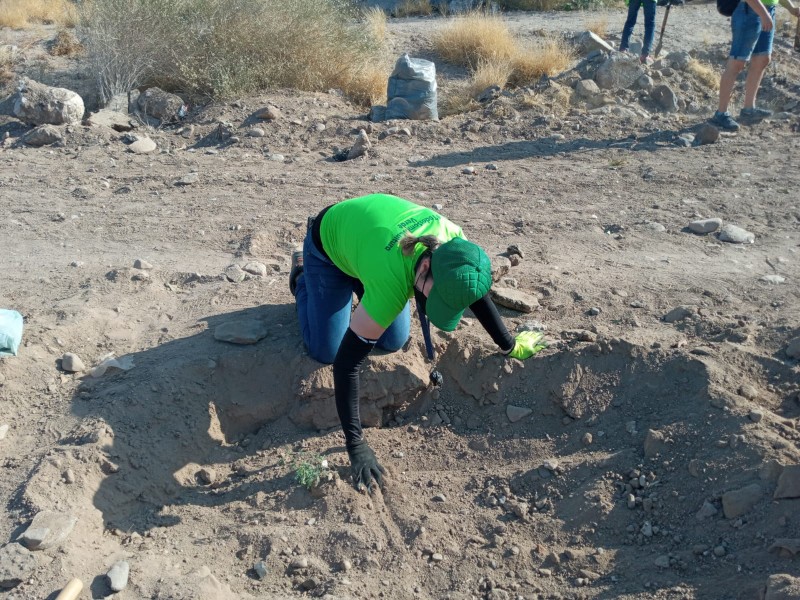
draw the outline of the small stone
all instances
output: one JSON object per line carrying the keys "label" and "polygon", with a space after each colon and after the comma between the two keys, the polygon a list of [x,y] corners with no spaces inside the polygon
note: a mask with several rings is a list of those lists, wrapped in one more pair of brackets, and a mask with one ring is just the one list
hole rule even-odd
{"label": "small stone", "polygon": [[135,259],[133,264],[134,268],[142,270],[150,270],[154,266],[147,261],[143,259]]}
{"label": "small stone", "polygon": [[199,482],[203,485],[209,485],[213,484],[216,480],[216,474],[214,470],[210,468],[202,468],[196,473],[196,477]]}
{"label": "small stone", "polygon": [[632,510],[636,508],[636,498],[634,494],[628,494],[626,501],[627,507]]}
{"label": "small stone", "polygon": [[742,384],[738,389],[738,393],[743,397],[749,400],[754,401],[759,397],[759,393],[757,389],[753,385],[747,384]]}
{"label": "small stone", "polygon": [[355,142],[346,155],[346,160],[351,160],[365,155],[371,148],[371,143],[366,132],[362,129],[360,129]]}
{"label": "small stone", "polygon": [[71,469],[67,469],[63,474],[63,478],[65,483],[67,484],[71,484],[75,483],[76,479],[74,471]]}
{"label": "small stone", "polygon": [[591,445],[593,441],[593,437],[591,433],[587,432],[586,431],[581,438],[581,443],[585,446],[587,446]]}
{"label": "small stone", "polygon": [[763,490],[760,484],[754,483],[743,488],[727,492],[722,495],[723,512],[726,518],[733,519],[740,517],[750,511],[761,499],[763,495]]}
{"label": "small stone", "polygon": [[754,243],[755,237],[753,233],[749,232],[742,228],[731,224],[727,224],[719,231],[719,239],[725,242],[741,244],[748,243]]}
{"label": "small stone", "polygon": [[253,569],[259,579],[263,580],[267,576],[268,572],[267,565],[265,561],[259,561],[254,564]]}
{"label": "small stone", "polygon": [[555,458],[546,459],[543,463],[543,467],[549,471],[553,472],[557,470],[559,466],[559,461]]}
{"label": "small stone", "polygon": [[493,163],[489,163],[484,167],[488,170],[492,171],[496,171],[498,170],[498,166],[495,164]]}
{"label": "small stone", "polygon": [[245,272],[262,277],[265,277],[267,274],[267,268],[265,264],[253,261],[246,264],[243,268]]}
{"label": "small stone", "polygon": [[130,567],[128,561],[119,561],[113,565],[106,575],[111,590],[115,592],[119,592],[126,588],[128,583]]}
{"label": "small stone", "polygon": [[440,553],[433,553],[431,556],[431,560],[434,562],[441,562],[444,560],[444,556]]}
{"label": "small stone", "polygon": [[642,526],[640,530],[643,536],[648,538],[653,536],[654,532],[652,524],[647,520]]}
{"label": "small stone", "polygon": [[31,551],[44,550],[58,546],[70,535],[78,519],[68,514],[49,511],[43,511],[38,513],[24,533],[20,536],[19,541]]}
{"label": "small stone", "polygon": [[10,427],[7,423],[2,423],[4,424],[0,424],[0,441],[4,440],[6,437]]}
{"label": "small stone", "polygon": [[234,264],[235,265],[231,265],[225,269],[225,275],[228,280],[234,283],[239,283],[245,280],[246,275],[244,270],[238,265]]}
{"label": "small stone", "polygon": [[783,468],[777,482],[777,486],[773,497],[776,499],[781,499],[800,498],[800,463],[793,465],[788,465]]}
{"label": "small stone", "polygon": [[432,499],[433,502],[437,502],[442,503],[446,502],[446,497],[442,494],[436,494]]}
{"label": "small stone", "polygon": [[186,175],[177,181],[176,180],[175,185],[180,186],[187,186],[192,185],[199,182],[199,173],[195,172],[191,172]]}
{"label": "small stone", "polygon": [[352,568],[352,564],[350,560],[346,559],[342,561],[341,567],[342,571],[346,572],[351,570]]}
{"label": "small stone", "polygon": [[658,233],[662,233],[666,232],[666,228],[663,224],[656,222],[650,222],[646,224],[646,228],[654,232]]}
{"label": "small stone", "polygon": [[285,157],[283,154],[275,153],[270,153],[268,156],[268,160],[275,162],[283,162],[285,161]]}
{"label": "small stone", "polygon": [[754,409],[749,412],[748,417],[749,415],[750,420],[756,423],[760,422],[763,419],[764,415],[763,411],[756,409]]}
{"label": "small stone", "polygon": [[655,559],[654,563],[657,567],[662,568],[668,568],[670,565],[670,559],[668,555],[661,555]]}
{"label": "small stone", "polygon": [[725,546],[719,545],[715,546],[713,550],[713,554],[717,557],[721,557],[725,556],[726,552]]}
{"label": "small stone", "polygon": [[217,340],[235,344],[243,345],[254,344],[264,338],[268,333],[268,329],[266,323],[260,320],[252,319],[242,319],[240,320],[225,322],[217,326],[214,331],[214,336]]}
{"label": "small stone", "polygon": [[774,274],[769,274],[761,277],[760,281],[771,284],[780,284],[785,283],[786,279],[785,277],[780,275]]}
{"label": "small stone", "polygon": [[143,137],[130,144],[127,148],[127,150],[135,154],[148,154],[154,152],[157,148],[156,142],[147,137]]}
{"label": "small stone", "polygon": [[532,409],[525,407],[519,407],[511,405],[507,405],[506,412],[508,418],[510,422],[515,423],[526,417],[532,413]]}
{"label": "small stone", "polygon": [[683,320],[697,313],[696,310],[693,306],[679,306],[674,308],[663,317],[663,320],[668,323],[672,323]]}
{"label": "small stone", "polygon": [[503,287],[491,287],[490,292],[491,298],[495,303],[510,309],[525,313],[530,313],[539,306],[538,298],[515,289]]}
{"label": "small stone", "polygon": [[655,86],[650,93],[650,96],[661,109],[668,112],[676,112],[678,109],[678,97],[669,85],[662,84],[661,85]]}
{"label": "small stone", "polygon": [[705,500],[702,506],[695,515],[697,520],[700,521],[710,518],[716,515],[718,512],[717,508],[707,500]]}
{"label": "small stone", "polygon": [[265,107],[260,109],[254,113],[254,117],[264,120],[273,121],[281,118],[282,114],[280,110],[276,107],[272,105],[269,105]]}
{"label": "small stone", "polygon": [[660,454],[664,454],[668,448],[663,434],[657,430],[649,429],[646,434],[644,445],[644,454],[646,458],[652,458]]}
{"label": "small stone", "polygon": [[33,147],[40,147],[53,144],[62,141],[63,137],[60,129],[52,125],[46,124],[35,128],[22,136],[21,141],[26,144]]}
{"label": "small stone", "polygon": [[247,131],[247,136],[252,137],[260,138],[266,136],[266,131],[265,133],[264,129],[258,128],[252,128]]}
{"label": "small stone", "polygon": [[721,218],[710,218],[708,219],[702,219],[693,221],[688,224],[688,228],[694,233],[703,234],[715,232],[722,226],[723,222]]}
{"label": "small stone", "polygon": [[61,368],[65,371],[74,373],[75,372],[81,372],[85,370],[85,365],[79,356],[73,353],[65,353],[61,359]]}
{"label": "small stone", "polygon": [[602,311],[599,307],[593,307],[589,309],[588,314],[591,316],[595,316],[600,315]]}
{"label": "small stone", "polygon": [[296,558],[290,563],[289,568],[290,570],[294,571],[308,568],[309,562],[306,557],[301,556]]}
{"label": "small stone", "polygon": [[462,174],[469,175],[473,175],[477,172],[473,166],[467,166],[462,169]]}
{"label": "small stone", "polygon": [[720,129],[709,123],[705,123],[698,131],[695,136],[695,140],[698,145],[704,145],[716,143],[718,141],[720,134]]}

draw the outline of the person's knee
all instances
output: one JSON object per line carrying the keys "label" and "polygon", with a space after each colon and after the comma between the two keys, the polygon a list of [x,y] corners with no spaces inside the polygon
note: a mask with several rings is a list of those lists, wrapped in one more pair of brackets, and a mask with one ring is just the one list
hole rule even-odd
{"label": "person's knee", "polygon": [[380,349],[389,352],[395,352],[403,348],[408,339],[407,335],[406,338],[402,339],[399,337],[379,342],[378,345]]}

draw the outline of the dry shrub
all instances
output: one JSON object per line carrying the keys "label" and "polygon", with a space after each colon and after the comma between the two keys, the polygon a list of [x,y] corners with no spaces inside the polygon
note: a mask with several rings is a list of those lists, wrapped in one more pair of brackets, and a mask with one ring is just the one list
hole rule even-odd
{"label": "dry shrub", "polygon": [[387,97],[387,83],[391,70],[391,66],[374,63],[367,63],[344,74],[337,87],[346,90],[347,97],[357,104],[364,106],[370,106],[378,104],[385,104]]}
{"label": "dry shrub", "polygon": [[362,23],[358,23],[352,4],[343,0],[210,0],[93,0],[86,5],[84,17],[86,45],[100,78],[101,95],[104,99],[144,84],[155,84],[170,90],[181,91],[197,96],[224,98],[276,87],[288,87],[317,92],[339,86],[349,96],[348,85],[354,85],[353,94],[365,98],[371,77],[355,76],[374,61],[379,45]]}
{"label": "dry shrub", "polygon": [[563,9],[567,3],[565,0],[498,0],[497,3],[500,8],[504,10],[515,11],[515,10],[524,11],[549,11]]}
{"label": "dry shrub", "polygon": [[440,117],[445,117],[465,113],[482,107],[473,97],[474,91],[472,87],[469,83],[463,83],[454,85],[446,91],[443,91],[440,95],[438,105],[438,113]]}
{"label": "dry shrub", "polygon": [[472,74],[467,84],[467,90],[471,97],[476,98],[484,91],[491,86],[497,86],[502,89],[506,86],[512,74],[512,67],[510,61],[497,60],[495,61],[482,61]]}
{"label": "dry shrub", "polygon": [[718,90],[720,81],[720,72],[714,69],[711,65],[702,62],[696,59],[691,59],[687,66],[687,71],[693,75],[697,80],[707,87],[714,90]]}
{"label": "dry shrub", "polygon": [[608,18],[605,16],[598,16],[587,22],[586,27],[587,30],[592,32],[602,38],[606,38],[608,27]]}
{"label": "dry shrub", "polygon": [[364,17],[370,36],[377,41],[384,42],[387,35],[387,15],[383,10],[378,7],[372,7],[364,11]]}
{"label": "dry shrub", "polygon": [[567,86],[553,83],[542,91],[529,91],[517,97],[518,99],[518,107],[521,109],[533,110],[540,114],[566,115],[570,108],[570,101],[572,94],[572,89]]}
{"label": "dry shrub", "polygon": [[16,29],[24,28],[34,23],[58,24],[71,27],[77,23],[77,10],[75,4],[67,0],[0,0],[0,27],[8,27]]}
{"label": "dry shrub", "polygon": [[433,12],[433,7],[430,0],[404,0],[394,9],[394,16],[399,18],[403,17],[418,16],[430,16]]}
{"label": "dry shrub", "polygon": [[63,29],[59,31],[49,47],[49,53],[54,56],[74,56],[83,52],[83,46],[74,33],[68,30]]}
{"label": "dry shrub", "polygon": [[15,78],[15,67],[17,59],[15,47],[8,45],[4,46],[0,46],[0,91],[6,92],[2,89]]}
{"label": "dry shrub", "polygon": [[501,16],[473,12],[452,18],[433,38],[434,49],[444,60],[456,64],[474,68],[484,62],[493,62],[509,60],[516,54],[518,44]]}
{"label": "dry shrub", "polygon": [[572,50],[561,38],[550,37],[538,42],[536,46],[521,49],[512,59],[512,72],[509,82],[516,86],[523,86],[534,82],[544,75],[551,76],[567,69],[574,57]]}

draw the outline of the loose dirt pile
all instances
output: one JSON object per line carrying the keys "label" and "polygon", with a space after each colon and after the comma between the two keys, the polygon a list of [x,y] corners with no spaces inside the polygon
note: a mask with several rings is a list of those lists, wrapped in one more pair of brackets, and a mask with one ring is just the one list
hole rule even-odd
{"label": "loose dirt pile", "polygon": [[[690,139],[713,109],[713,91],[675,69],[666,77],[693,102],[671,113],[628,90],[600,107],[559,103],[558,82],[496,96],[477,111],[430,122],[370,123],[339,95],[283,91],[191,111],[182,123],[121,133],[103,126],[73,125],[56,145],[33,149],[18,142],[28,128],[9,118],[0,128],[0,185],[5,211],[0,222],[0,307],[20,310],[27,322],[20,354],[0,361],[0,488],[7,516],[0,525],[0,583],[9,599],[51,598],[74,576],[85,582],[84,598],[478,598],[759,598],[797,598],[800,533],[800,236],[798,111],[787,107],[797,96],[798,63],[781,37],[763,99],[788,115],[699,146]],[[453,334],[435,333],[443,387],[431,388],[421,334],[395,355],[372,355],[362,381],[368,439],[389,471],[385,491],[368,497],[353,490],[332,398],[332,376],[304,353],[288,288],[289,255],[304,235],[306,218],[333,201],[381,190],[438,208],[508,270],[495,286],[527,294],[532,313],[501,310],[509,329],[543,328],[552,344],[525,363],[501,358],[475,320],[468,317]],[[719,69],[726,22],[699,6],[676,11],[668,52],[701,46],[702,22],[714,23],[716,40],[702,52]],[[392,50],[425,56],[432,19],[392,23]],[[512,17],[517,28],[579,29],[580,15]],[[364,128],[373,145],[362,159],[336,161]],[[727,243],[719,225],[743,227],[755,243]],[[153,140],[158,150],[142,155],[129,151],[130,134]],[[295,480],[300,466],[321,478],[309,491]],[[512,244],[524,254],[515,266],[502,256]],[[273,120],[252,117],[270,104],[280,110]],[[442,91],[460,76],[443,68]],[[694,233],[709,225],[690,222],[720,219],[712,233]],[[611,110],[632,105],[643,111],[632,116]]]}

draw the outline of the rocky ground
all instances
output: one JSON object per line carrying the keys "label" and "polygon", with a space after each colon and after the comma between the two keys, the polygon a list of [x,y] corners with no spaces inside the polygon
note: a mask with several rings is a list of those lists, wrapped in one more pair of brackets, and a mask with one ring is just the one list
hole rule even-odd
{"label": "rocky ground", "polygon": [[[90,120],[35,130],[10,116],[1,121],[0,307],[21,311],[26,327],[18,356],[0,359],[0,489],[6,516],[0,523],[0,595],[9,599],[53,598],[74,577],[84,582],[81,598],[513,598],[800,598],[800,292],[800,138],[800,64],[788,36],[779,36],[762,98],[777,116],[732,135],[702,129],[717,94],[693,60],[720,71],[727,41],[726,22],[708,4],[673,10],[663,60],[647,68],[585,49],[572,70],[537,86],[488,96],[480,109],[434,122],[371,122],[338,94],[283,91],[190,110],[181,122],[158,124],[152,115],[93,115]],[[368,497],[353,490],[332,401],[332,376],[303,353],[287,283],[291,250],[303,239],[306,217],[336,200],[376,191],[390,192],[433,207],[457,223],[494,258],[499,297],[521,297],[526,312],[502,308],[509,329],[543,328],[552,344],[528,362],[502,359],[471,317],[452,334],[434,333],[444,385],[433,389],[419,331],[401,353],[373,356],[362,378],[367,436],[389,472],[385,491]],[[81,59],[54,59],[36,72],[51,30],[0,33],[23,50],[18,70],[41,82],[84,91]],[[391,21],[388,53],[427,56],[436,18]],[[580,32],[596,13],[511,16],[519,33]],[[341,162],[362,128],[371,143],[363,156]],[[465,74],[442,65],[440,89],[443,97]],[[606,14],[611,32],[622,28],[623,13]],[[298,472],[320,482],[308,489],[297,481]]]}

